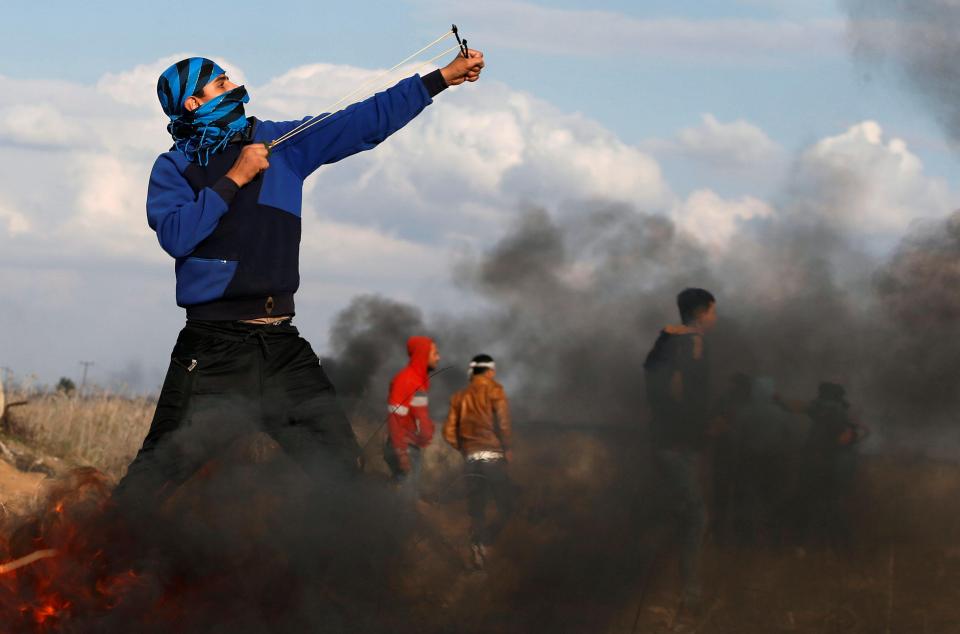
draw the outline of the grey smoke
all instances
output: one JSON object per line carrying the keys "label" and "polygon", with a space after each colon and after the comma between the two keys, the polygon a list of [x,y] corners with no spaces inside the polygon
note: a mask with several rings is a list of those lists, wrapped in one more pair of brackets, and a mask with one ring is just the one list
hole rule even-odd
{"label": "grey smoke", "polygon": [[[810,167],[801,161],[776,201],[777,214],[742,224],[729,249],[720,254],[707,251],[663,217],[624,205],[583,204],[577,213],[556,214],[538,207],[519,210],[515,225],[489,251],[458,262],[455,279],[485,307],[466,315],[421,315],[413,308],[381,298],[361,298],[341,315],[331,334],[334,368],[344,368],[346,392],[379,400],[390,374],[403,364],[403,339],[414,330],[435,336],[447,362],[462,366],[478,351],[495,355],[521,421],[585,425],[639,424],[644,417],[642,359],[661,326],[677,320],[672,297],[685,286],[703,286],[717,294],[722,321],[712,341],[717,392],[735,370],[772,376],[786,395],[809,398],[823,379],[844,383],[869,424],[882,428],[935,428],[953,423],[959,402],[950,378],[957,375],[956,301],[950,291],[960,259],[956,246],[957,218],[944,208],[943,219],[916,228],[887,250],[864,247],[858,226],[845,221],[846,209],[864,208],[863,185],[837,165]],[[931,107],[954,139],[960,132],[960,46],[960,5],[946,0],[844,0],[853,52],[867,64],[890,63]],[[443,414],[444,396],[464,382],[459,372],[441,376],[434,384],[435,415]]]}
{"label": "grey smoke", "polygon": [[928,105],[955,143],[960,139],[960,67],[956,62],[960,53],[960,41],[955,37],[960,23],[960,6],[952,0],[841,0],[840,5],[849,15],[848,30],[849,40],[854,56],[869,66],[890,66],[904,79],[913,93]]}
{"label": "grey smoke", "polygon": [[[413,309],[367,298],[342,314],[331,342],[344,351],[360,344],[336,339],[342,333],[357,332],[357,341],[379,341],[378,346],[403,347],[397,332],[375,326],[398,318],[436,338],[447,362],[462,366],[478,351],[495,355],[521,425],[541,422],[582,426],[641,425],[645,415],[642,361],[660,328],[677,320],[674,297],[685,286],[704,286],[716,294],[722,320],[711,342],[717,396],[725,387],[729,376],[738,371],[773,376],[786,396],[811,399],[820,380],[843,382],[868,423],[877,428],[903,426],[934,428],[952,421],[959,402],[950,384],[960,352],[954,348],[957,303],[950,290],[960,264],[955,216],[907,235],[892,255],[878,256],[862,249],[852,229],[836,219],[858,194],[843,177],[812,180],[799,176],[784,190],[775,216],[744,223],[728,250],[710,253],[664,218],[622,205],[585,206],[581,213],[557,217],[539,208],[522,209],[510,231],[488,251],[458,263],[456,280],[487,308],[465,316],[429,316],[420,324],[402,317]],[[446,375],[433,384],[435,415],[441,416],[447,395],[465,382],[461,372]],[[366,390],[385,393],[386,372],[373,362]]]}
{"label": "grey smoke", "polygon": [[376,370],[392,366],[398,369],[406,363],[405,342],[407,338],[423,331],[422,315],[418,309],[383,297],[365,295],[354,298],[349,306],[338,314],[330,330],[330,348],[333,358],[323,361],[341,396],[350,399],[372,398],[370,391],[371,385],[378,377],[381,381],[386,377],[377,375]]}
{"label": "grey smoke", "polygon": [[896,414],[902,424],[912,427],[922,426],[932,418],[946,423],[955,422],[960,402],[957,395],[956,382],[960,372],[960,300],[957,293],[960,282],[960,212],[955,212],[943,221],[920,226],[905,238],[892,258],[876,275],[876,288],[881,304],[891,320],[888,363],[877,371],[875,388],[878,393],[898,394]]}
{"label": "grey smoke", "polygon": [[[956,287],[960,255],[958,236],[960,217],[955,213],[914,228],[902,241],[889,261],[878,268],[874,282],[880,309],[890,318],[885,335],[886,363],[873,374],[873,389],[879,394],[897,394],[889,412],[901,425],[917,427],[935,420],[946,423],[955,421],[958,403],[954,381],[960,367],[960,347],[956,343],[958,333]],[[904,81],[910,92],[928,106],[954,145],[960,140],[960,41],[955,37],[960,27],[960,4],[947,0],[842,0],[841,5],[849,15],[849,38],[853,51],[865,68],[891,67]]]}

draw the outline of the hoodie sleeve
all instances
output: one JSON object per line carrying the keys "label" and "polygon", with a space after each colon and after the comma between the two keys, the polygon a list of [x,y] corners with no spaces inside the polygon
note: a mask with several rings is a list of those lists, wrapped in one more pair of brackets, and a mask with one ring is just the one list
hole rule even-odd
{"label": "hoodie sleeve", "polygon": [[409,467],[408,447],[409,441],[409,433],[402,422],[410,415],[411,388],[404,373],[400,373],[391,383],[388,401],[388,428],[390,440],[402,469],[406,471]]}
{"label": "hoodie sleeve", "polygon": [[459,394],[455,394],[451,398],[449,410],[443,429],[443,437],[450,446],[458,450],[460,449],[459,436],[460,414],[460,401]]}
{"label": "hoodie sleeve", "polygon": [[173,257],[184,257],[193,251],[197,245],[212,233],[217,226],[221,217],[228,211],[229,205],[239,188],[229,179],[223,176],[212,188],[208,187],[196,193],[185,178],[170,155],[165,153],[157,159],[152,170],[147,194],[147,214],[149,226],[156,232],[162,248]]}
{"label": "hoodie sleeve", "polygon": [[418,74],[401,81],[391,88],[333,114],[311,128],[281,145],[277,150],[288,153],[288,161],[301,178],[305,178],[322,165],[333,163],[359,152],[371,149],[408,123],[433,101],[430,92]]}
{"label": "hoodie sleeve", "polygon": [[510,450],[512,443],[512,423],[510,414],[509,405],[505,392],[501,386],[497,385],[494,389],[491,395],[491,400],[497,424],[497,429],[499,438],[504,451]]}
{"label": "hoodie sleeve", "polygon": [[435,427],[429,413],[429,404],[427,392],[421,390],[417,392],[411,400],[411,415],[415,417],[418,423],[418,435],[417,444],[421,447],[425,447],[429,445],[434,435]]}

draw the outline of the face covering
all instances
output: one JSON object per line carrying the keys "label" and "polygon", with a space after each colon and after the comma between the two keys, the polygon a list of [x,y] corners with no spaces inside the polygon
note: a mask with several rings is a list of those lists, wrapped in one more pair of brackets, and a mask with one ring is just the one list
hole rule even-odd
{"label": "face covering", "polygon": [[224,74],[223,69],[210,60],[203,58],[189,58],[172,65],[160,77],[157,88],[159,100],[164,111],[170,119],[167,129],[173,139],[175,148],[183,153],[192,162],[207,165],[211,156],[222,150],[234,137],[245,132],[249,125],[244,113],[244,104],[250,100],[245,87],[241,86],[215,97],[192,112],[186,110],[184,102],[188,96],[198,96],[209,82]]}

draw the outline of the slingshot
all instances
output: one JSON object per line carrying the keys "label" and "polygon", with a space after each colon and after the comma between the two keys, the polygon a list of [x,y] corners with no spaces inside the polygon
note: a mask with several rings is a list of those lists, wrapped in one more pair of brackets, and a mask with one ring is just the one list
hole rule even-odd
{"label": "slingshot", "polygon": [[457,26],[454,24],[449,30],[425,46],[411,54],[387,70],[366,81],[331,104],[320,114],[304,121],[293,129],[270,142],[264,144],[269,152],[294,137],[319,124],[337,112],[337,108],[349,100],[359,101],[385,89],[393,83],[392,74],[404,65],[453,35],[457,41],[457,46],[450,48],[418,65],[414,71],[418,71],[424,67],[453,52],[458,50],[465,58],[469,58],[466,38],[461,40]]}

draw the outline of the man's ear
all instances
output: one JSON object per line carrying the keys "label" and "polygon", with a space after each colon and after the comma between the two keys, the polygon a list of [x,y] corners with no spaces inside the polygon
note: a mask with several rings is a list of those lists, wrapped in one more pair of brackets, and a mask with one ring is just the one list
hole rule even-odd
{"label": "man's ear", "polygon": [[198,108],[202,105],[199,99],[194,96],[189,96],[184,102],[184,107],[188,112],[192,112]]}

